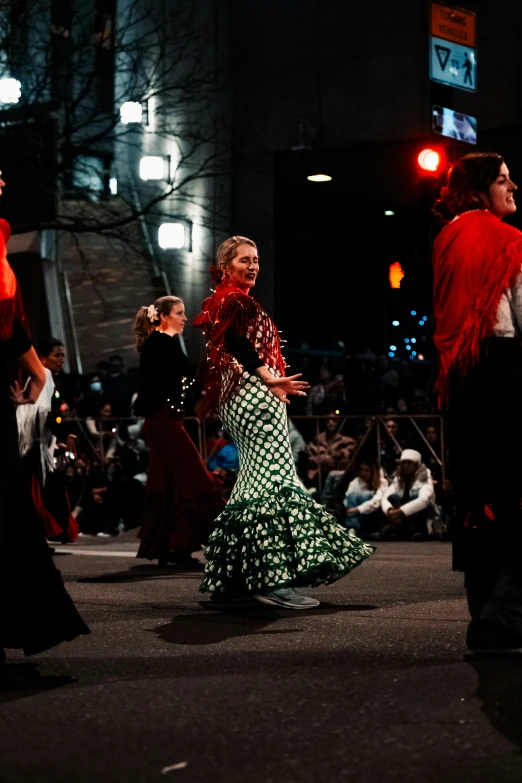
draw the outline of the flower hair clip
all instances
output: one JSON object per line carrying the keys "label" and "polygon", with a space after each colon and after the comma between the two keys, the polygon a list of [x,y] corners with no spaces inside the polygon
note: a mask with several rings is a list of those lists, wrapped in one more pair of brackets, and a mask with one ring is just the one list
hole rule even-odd
{"label": "flower hair clip", "polygon": [[155,305],[153,304],[147,308],[147,317],[149,321],[154,322],[155,320],[159,320],[159,314],[157,309]]}

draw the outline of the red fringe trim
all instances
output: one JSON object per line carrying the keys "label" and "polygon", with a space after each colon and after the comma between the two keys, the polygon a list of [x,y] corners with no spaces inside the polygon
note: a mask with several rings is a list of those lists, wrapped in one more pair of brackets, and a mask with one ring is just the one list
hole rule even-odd
{"label": "red fringe trim", "polygon": [[441,354],[436,389],[440,406],[447,404],[451,372],[455,371],[463,378],[479,362],[482,345],[486,337],[491,336],[496,321],[500,300],[504,292],[513,285],[522,268],[522,237],[511,242],[491,267],[470,309],[459,337],[455,343],[449,358]]}
{"label": "red fringe trim", "polygon": [[194,327],[203,328],[207,339],[206,361],[200,369],[205,395],[198,407],[198,415],[205,416],[215,412],[234,394],[241,380],[243,369],[235,359],[227,353],[225,336],[228,329],[233,327],[236,332],[249,340],[265,364],[277,372],[280,377],[284,377],[286,365],[281,353],[281,344],[278,331],[273,321],[253,298],[227,282],[218,284],[214,295],[203,302],[202,311],[194,321]]}
{"label": "red fringe trim", "polygon": [[35,474],[33,474],[31,484],[31,492],[34,504],[37,514],[42,521],[44,526],[47,538],[54,538],[62,535],[63,531],[51,513],[46,508],[43,503],[40,486],[37,478]]}

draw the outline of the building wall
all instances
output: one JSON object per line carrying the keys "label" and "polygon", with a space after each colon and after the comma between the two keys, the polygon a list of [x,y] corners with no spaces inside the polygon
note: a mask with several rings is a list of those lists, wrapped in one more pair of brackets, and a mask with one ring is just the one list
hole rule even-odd
{"label": "building wall", "polygon": [[[158,52],[150,61],[162,64],[158,72],[152,72],[148,64],[144,64],[148,94],[149,124],[135,130],[130,144],[128,135],[115,144],[115,163],[123,192],[128,198],[132,189],[141,206],[165,192],[173,191],[146,215],[144,226],[155,261],[166,277],[170,291],[184,299],[189,318],[194,318],[210,288],[209,268],[217,245],[228,235],[229,218],[230,130],[227,125],[230,101],[228,78],[227,20],[221,4],[208,0],[195,4],[182,0],[170,3],[154,2],[151,15],[137,25],[121,30],[119,34],[140,40],[141,36],[149,36]],[[138,174],[141,155],[170,155],[172,183],[141,182]],[[161,222],[183,221],[191,235],[189,246],[182,249],[160,249],[157,234]],[[116,61],[117,101],[131,100],[133,86],[128,64],[123,56]],[[202,356],[203,337],[187,328],[185,342],[188,353],[195,359]],[[129,4],[123,0],[118,5],[118,23],[125,26]],[[164,32],[164,38],[154,32],[159,20]]]}
{"label": "building wall", "polygon": [[[229,3],[234,87],[234,163],[232,181],[232,231],[250,234],[261,246],[261,273],[256,293],[264,303],[283,322],[291,310],[293,318],[299,318],[299,311],[292,303],[292,290],[320,291],[326,298],[333,284],[315,280],[313,270],[326,268],[336,254],[355,273],[345,278],[357,282],[355,294],[366,302],[358,315],[363,330],[382,316],[382,296],[372,296],[363,288],[372,289],[382,254],[385,226],[369,219],[394,198],[403,213],[405,226],[427,219],[429,207],[419,184],[415,157],[426,142],[443,141],[431,133],[431,106],[435,101],[478,118],[479,144],[499,147],[508,157],[512,172],[522,171],[522,157],[517,142],[521,123],[522,11],[520,4],[508,3],[500,10],[495,0],[471,0],[457,3],[478,13],[479,92],[475,95],[434,85],[429,79],[428,0],[405,0],[396,4],[370,0],[364,3],[342,3],[337,0],[246,0]],[[286,221],[290,200],[302,205],[303,218],[298,257],[292,258],[290,241],[280,254],[281,214]],[[319,197],[316,188],[332,201],[332,208],[319,209],[323,234],[311,236],[309,203]],[[328,165],[334,181],[323,186],[306,183],[306,165]],[[428,227],[418,247],[409,248],[410,256],[422,255],[426,279],[429,274]],[[275,265],[290,265],[285,291],[274,298],[281,277]],[[343,212],[349,217],[366,211],[364,221],[342,219]],[[371,248],[372,230],[380,250],[376,257]],[[335,237],[325,237],[329,226],[336,223]],[[363,243],[363,253],[354,253],[354,242]],[[365,258],[366,279],[361,271],[361,257]],[[301,328],[304,340],[309,328],[305,322]],[[298,226],[299,214],[293,214],[291,220]]]}

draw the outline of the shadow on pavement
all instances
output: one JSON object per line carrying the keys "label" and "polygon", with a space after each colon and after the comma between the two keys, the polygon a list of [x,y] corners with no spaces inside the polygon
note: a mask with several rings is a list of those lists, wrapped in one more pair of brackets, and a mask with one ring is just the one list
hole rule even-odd
{"label": "shadow on pavement", "polygon": [[510,658],[504,657],[485,659],[487,658],[468,658],[467,663],[474,668],[478,676],[478,682],[476,694],[482,705],[482,710],[494,728],[511,742],[522,750],[522,658]]}
{"label": "shadow on pavement", "polygon": [[68,675],[43,675],[38,671],[36,663],[21,663],[13,664],[7,663],[0,682],[0,704],[9,702],[33,696],[40,693],[76,683],[76,678]]}
{"label": "shadow on pavement", "polygon": [[167,577],[174,578],[192,578],[201,581],[202,577],[202,571],[185,570],[181,567],[177,566],[170,566],[162,567],[147,564],[145,565],[137,565],[120,572],[112,573],[94,577],[84,577],[77,580],[78,582],[83,583],[99,584],[104,583],[119,583],[132,582],[155,579]]}
{"label": "shadow on pavement", "polygon": [[[260,604],[259,608],[238,609],[238,607],[222,609],[211,614],[194,614],[175,617],[172,622],[151,629],[166,643],[185,645],[207,645],[254,634],[293,634],[302,632],[300,628],[265,630],[280,619],[303,619],[307,617],[320,616],[342,612],[369,611],[379,608],[372,605],[338,605],[323,603],[317,609],[302,611],[272,609]],[[206,602],[199,605],[207,608]],[[216,608],[209,603],[209,608]]]}

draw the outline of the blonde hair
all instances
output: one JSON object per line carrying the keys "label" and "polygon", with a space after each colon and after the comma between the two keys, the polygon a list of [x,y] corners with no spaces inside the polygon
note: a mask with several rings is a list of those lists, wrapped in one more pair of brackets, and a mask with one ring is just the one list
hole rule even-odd
{"label": "blonde hair", "polygon": [[223,274],[223,270],[227,268],[231,263],[236,254],[239,247],[245,244],[255,248],[257,251],[257,246],[255,242],[247,237],[236,235],[225,240],[219,247],[217,251],[215,267],[219,273]]}
{"label": "blonde hair", "polygon": [[182,302],[181,298],[173,296],[163,296],[156,300],[153,305],[156,309],[158,317],[151,321],[149,318],[149,306],[143,306],[138,310],[135,320],[134,331],[137,351],[140,353],[147,338],[161,323],[161,314],[168,316],[175,305]]}

